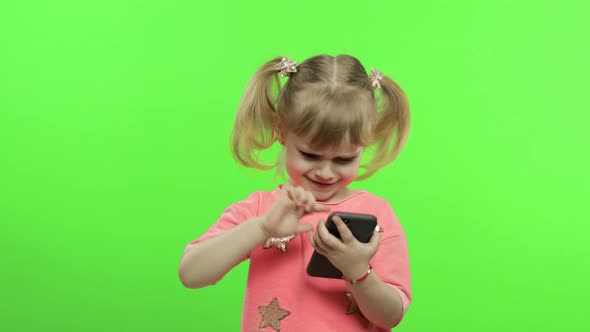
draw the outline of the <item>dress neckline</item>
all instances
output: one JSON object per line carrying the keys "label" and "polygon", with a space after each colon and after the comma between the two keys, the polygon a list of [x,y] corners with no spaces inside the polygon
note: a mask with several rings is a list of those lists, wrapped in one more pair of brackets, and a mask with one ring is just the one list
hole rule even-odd
{"label": "dress neckline", "polygon": [[[351,194],[337,201],[333,202],[329,202],[317,201],[318,204],[325,205],[336,205],[340,204],[357,196],[361,194],[367,193],[367,191],[365,190],[351,190]],[[283,185],[284,184],[280,184],[275,190],[279,195],[281,190],[281,189]]]}

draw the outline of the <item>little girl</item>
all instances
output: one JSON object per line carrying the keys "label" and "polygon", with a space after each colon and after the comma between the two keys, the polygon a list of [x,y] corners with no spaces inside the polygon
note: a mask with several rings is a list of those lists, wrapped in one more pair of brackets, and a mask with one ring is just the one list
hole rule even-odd
{"label": "little girl", "polygon": [[[232,135],[232,148],[235,158],[245,166],[266,169],[276,166],[287,172],[289,180],[272,191],[256,191],[244,200],[230,205],[207,232],[187,245],[179,265],[179,276],[184,286],[198,288],[214,284],[242,260],[251,259],[242,316],[242,331],[388,331],[401,321],[411,300],[409,267],[406,237],[394,212],[386,200],[362,190],[352,190],[348,188],[353,180],[367,178],[394,160],[404,146],[409,130],[409,111],[406,96],[394,81],[372,68],[370,77],[357,58],[346,55],[333,56],[322,55],[310,58],[298,65],[289,58],[278,57],[264,64],[255,74],[248,85],[238,110]],[[367,244],[359,242],[339,217],[332,218],[342,238],[337,238],[327,230],[324,220],[331,211],[371,214],[377,217],[379,226]],[[330,262],[342,272],[344,280],[313,277],[306,274],[306,267],[314,250],[327,257]],[[283,146],[281,157],[275,165],[264,164],[259,157],[259,152],[272,146],[276,141]],[[361,158],[367,147],[374,147],[368,163],[361,165]],[[287,80],[281,89],[279,74]]]}

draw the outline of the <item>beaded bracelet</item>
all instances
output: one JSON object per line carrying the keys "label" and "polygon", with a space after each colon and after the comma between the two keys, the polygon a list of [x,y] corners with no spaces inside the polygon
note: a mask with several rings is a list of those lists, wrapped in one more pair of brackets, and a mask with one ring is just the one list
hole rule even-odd
{"label": "beaded bracelet", "polygon": [[372,271],[373,269],[371,265],[369,265],[369,269],[366,274],[365,274],[359,278],[355,280],[353,280],[345,279],[343,275],[342,278],[343,279],[348,283],[351,285],[362,281],[366,279]]}

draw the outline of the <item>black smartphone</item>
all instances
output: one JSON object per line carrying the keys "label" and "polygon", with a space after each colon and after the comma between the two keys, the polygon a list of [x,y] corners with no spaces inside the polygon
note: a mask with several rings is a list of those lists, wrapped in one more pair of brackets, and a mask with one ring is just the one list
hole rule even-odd
{"label": "black smartphone", "polygon": [[[338,215],[344,222],[358,241],[365,243],[369,242],[377,225],[377,219],[374,215],[340,212],[334,212],[327,218],[326,227],[329,232],[340,239],[340,235],[335,224],[331,218]],[[306,270],[308,275],[315,277],[342,279],[342,272],[333,265],[326,257],[314,250]]]}

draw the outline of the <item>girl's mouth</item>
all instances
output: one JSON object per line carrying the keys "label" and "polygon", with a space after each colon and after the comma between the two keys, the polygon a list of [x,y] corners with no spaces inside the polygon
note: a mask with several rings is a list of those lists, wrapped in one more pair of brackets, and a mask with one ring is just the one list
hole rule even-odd
{"label": "girl's mouth", "polygon": [[318,182],[310,178],[307,178],[311,183],[318,187],[322,188],[326,188],[331,186],[336,182],[332,183],[326,183]]}

